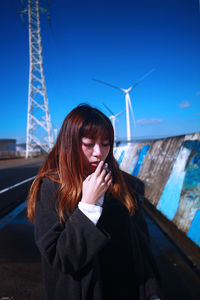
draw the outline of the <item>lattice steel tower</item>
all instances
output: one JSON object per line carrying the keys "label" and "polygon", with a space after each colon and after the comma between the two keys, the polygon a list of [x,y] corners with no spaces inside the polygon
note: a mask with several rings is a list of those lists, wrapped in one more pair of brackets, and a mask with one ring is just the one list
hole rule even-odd
{"label": "lattice steel tower", "polygon": [[28,102],[27,124],[26,139],[26,158],[31,157],[35,148],[39,145],[45,152],[49,152],[53,145],[53,134],[48,102],[46,87],[43,68],[42,46],[41,43],[40,20],[40,15],[39,0],[28,0],[28,7],[19,13],[22,14],[28,13],[29,33],[29,79]]}

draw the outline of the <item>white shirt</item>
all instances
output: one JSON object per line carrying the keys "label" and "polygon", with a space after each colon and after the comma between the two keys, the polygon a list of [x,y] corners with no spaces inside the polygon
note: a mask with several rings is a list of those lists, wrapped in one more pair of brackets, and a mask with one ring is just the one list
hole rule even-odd
{"label": "white shirt", "polygon": [[84,202],[80,202],[78,203],[78,207],[92,222],[96,225],[101,215],[103,209],[102,207],[104,200],[105,193],[97,202],[94,206],[94,204],[89,204]]}

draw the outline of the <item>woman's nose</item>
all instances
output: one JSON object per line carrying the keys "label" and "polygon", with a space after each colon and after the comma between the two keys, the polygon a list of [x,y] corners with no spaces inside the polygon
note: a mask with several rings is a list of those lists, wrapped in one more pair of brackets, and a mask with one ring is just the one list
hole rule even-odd
{"label": "woman's nose", "polygon": [[95,144],[94,149],[94,155],[97,156],[101,156],[102,154],[102,150],[100,145],[99,144]]}

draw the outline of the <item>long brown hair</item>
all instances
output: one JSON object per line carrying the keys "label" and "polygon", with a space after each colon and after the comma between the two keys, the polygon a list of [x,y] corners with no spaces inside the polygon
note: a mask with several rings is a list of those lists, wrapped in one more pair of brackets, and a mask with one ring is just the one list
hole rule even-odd
{"label": "long brown hair", "polygon": [[81,104],[74,109],[68,114],[63,123],[54,146],[39,171],[29,191],[28,198],[28,206],[27,211],[30,222],[34,222],[36,203],[41,180],[43,177],[47,177],[59,183],[59,188],[57,192],[58,206],[58,213],[61,222],[65,220],[65,212],[68,216],[72,213],[80,199],[82,190],[82,184],[84,180],[84,172],[81,151],[81,138],[86,137],[94,139],[98,136],[110,141],[110,150],[106,159],[112,174],[112,183],[108,191],[110,193],[116,198],[120,200],[128,209],[130,214],[133,214],[136,204],[133,197],[128,189],[121,171],[120,170],[118,164],[113,155],[114,134],[112,125],[110,121],[102,112],[97,109],[85,104]]}

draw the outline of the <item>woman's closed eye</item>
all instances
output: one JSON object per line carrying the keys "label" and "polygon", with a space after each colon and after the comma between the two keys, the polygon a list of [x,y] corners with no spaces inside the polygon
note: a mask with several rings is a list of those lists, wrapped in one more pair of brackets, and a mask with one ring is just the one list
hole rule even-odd
{"label": "woman's closed eye", "polygon": [[[83,143],[84,146],[90,148],[91,148],[95,145],[93,144],[87,144],[89,143],[85,144],[87,143]],[[103,146],[101,147],[107,147],[111,145],[109,143],[103,144],[105,143],[100,144]]]}
{"label": "woman's closed eye", "polygon": [[90,143],[82,143],[84,146],[90,148],[94,146],[94,144]]}
{"label": "woman's closed eye", "polygon": [[[86,147],[90,148],[94,147],[95,143],[96,142],[82,142],[82,144]],[[106,147],[110,146],[110,145],[109,141],[104,141],[106,142],[102,142],[101,145],[102,147]]]}

